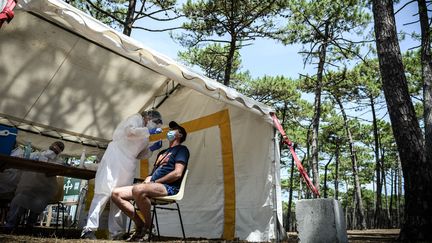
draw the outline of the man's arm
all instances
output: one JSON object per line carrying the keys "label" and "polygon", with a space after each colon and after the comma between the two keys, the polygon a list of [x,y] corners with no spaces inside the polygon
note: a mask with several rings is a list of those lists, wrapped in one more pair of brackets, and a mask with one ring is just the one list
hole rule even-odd
{"label": "man's arm", "polygon": [[174,182],[181,178],[182,175],[185,167],[185,165],[179,162],[176,162],[175,165],[175,169],[166,175],[154,181],[154,182],[161,183],[165,183],[165,184]]}

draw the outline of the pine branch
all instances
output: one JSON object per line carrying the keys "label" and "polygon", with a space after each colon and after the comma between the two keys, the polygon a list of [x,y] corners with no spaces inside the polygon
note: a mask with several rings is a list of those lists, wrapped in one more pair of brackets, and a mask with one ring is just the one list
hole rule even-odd
{"label": "pine branch", "polygon": [[408,49],[410,51],[421,47],[421,45],[417,45],[419,46],[415,46]]}
{"label": "pine branch", "polygon": [[371,40],[355,41],[349,40],[342,37],[337,38],[333,39],[336,41],[337,40],[341,40],[345,42],[347,42],[353,44],[362,44],[371,43],[375,43],[376,40],[375,39]]}
{"label": "pine branch", "polygon": [[417,21],[413,21],[408,23],[404,23],[403,26],[408,26],[409,25],[418,23],[420,20],[415,20]]}
{"label": "pine branch", "polygon": [[153,29],[149,29],[144,27],[136,26],[132,26],[132,29],[139,29],[151,32],[161,32],[173,30],[179,29],[183,29],[183,27],[176,27],[161,29],[156,29],[158,30]]}
{"label": "pine branch", "polygon": [[125,25],[125,22],[124,21],[117,18],[116,16],[109,12],[105,10],[100,8],[94,4],[91,0],[84,0],[89,4],[93,7],[93,8],[102,13],[110,17],[118,22],[123,25]]}
{"label": "pine branch", "polygon": [[416,1],[417,0],[412,0],[410,1],[405,4],[394,13],[394,15],[395,15],[404,8],[408,5]]}
{"label": "pine branch", "polygon": [[[237,31],[239,32],[241,31],[248,26],[249,26],[257,19],[262,16],[263,13],[273,5],[276,1],[277,0],[275,0],[273,1],[266,6],[266,7],[261,9],[261,11],[256,14],[255,15],[254,17],[249,20],[250,21],[246,23]],[[256,7],[254,8],[258,8],[258,4],[254,6]],[[251,9],[254,10],[256,9]],[[252,12],[251,10],[250,12]]]}
{"label": "pine branch", "polygon": [[173,8],[168,8],[170,9],[161,9],[148,14],[144,13],[142,9],[138,12],[139,11],[135,11],[136,15],[137,13],[137,18],[135,19],[141,19],[145,17],[147,17],[154,20],[159,21],[168,21],[177,19],[186,16],[184,15],[177,15],[174,17],[160,18],[154,17],[152,16],[160,13],[163,12],[173,11]]}

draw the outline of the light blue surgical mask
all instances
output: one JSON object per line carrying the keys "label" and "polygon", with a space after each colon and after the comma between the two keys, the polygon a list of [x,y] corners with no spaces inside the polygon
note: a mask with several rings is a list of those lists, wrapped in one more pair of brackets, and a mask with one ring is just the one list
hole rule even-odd
{"label": "light blue surgical mask", "polygon": [[167,134],[167,138],[169,142],[170,140],[170,142],[176,139],[175,138],[176,131],[170,130],[172,131],[168,131]]}

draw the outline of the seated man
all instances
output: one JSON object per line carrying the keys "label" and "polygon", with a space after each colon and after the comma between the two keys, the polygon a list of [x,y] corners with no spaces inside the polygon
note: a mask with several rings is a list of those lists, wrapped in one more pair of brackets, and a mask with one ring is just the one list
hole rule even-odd
{"label": "seated man", "polygon": [[[56,176],[48,177],[43,173],[28,171],[22,171],[21,178],[17,186],[14,197],[11,202],[10,209],[7,215],[7,220],[6,227],[12,229],[16,227],[19,222],[20,217],[28,210],[31,210],[27,220],[27,225],[31,227],[36,221],[39,214],[43,212],[48,203],[55,195],[57,191],[57,183]],[[30,159],[42,161],[56,162],[57,157],[64,149],[64,144],[59,141],[55,141],[49,148],[49,149],[42,152],[35,152],[30,155]]]}
{"label": "seated man", "polygon": [[[187,135],[186,130],[172,120],[169,124],[170,130],[167,134],[167,138],[169,142],[169,148],[161,151],[157,156],[152,173],[147,177],[143,183],[130,186],[115,188],[112,193],[112,201],[128,216],[133,220],[136,226],[136,231],[127,241],[136,241],[141,239],[147,235],[151,226],[151,198],[170,195],[174,195],[178,193],[182,179],[187,167],[189,156],[189,151],[187,147],[180,144],[185,141]],[[136,204],[144,217],[144,223],[138,216],[134,214],[134,206],[128,201],[134,199]]]}

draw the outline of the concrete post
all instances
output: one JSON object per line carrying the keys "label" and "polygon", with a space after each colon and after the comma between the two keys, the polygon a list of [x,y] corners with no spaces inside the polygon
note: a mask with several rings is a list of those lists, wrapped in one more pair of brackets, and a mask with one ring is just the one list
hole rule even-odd
{"label": "concrete post", "polygon": [[337,243],[348,242],[346,230],[346,226],[343,212],[338,201],[333,199],[308,199],[304,200],[300,200],[296,202],[296,217],[298,234],[300,242],[311,243],[332,243],[339,242]]}

